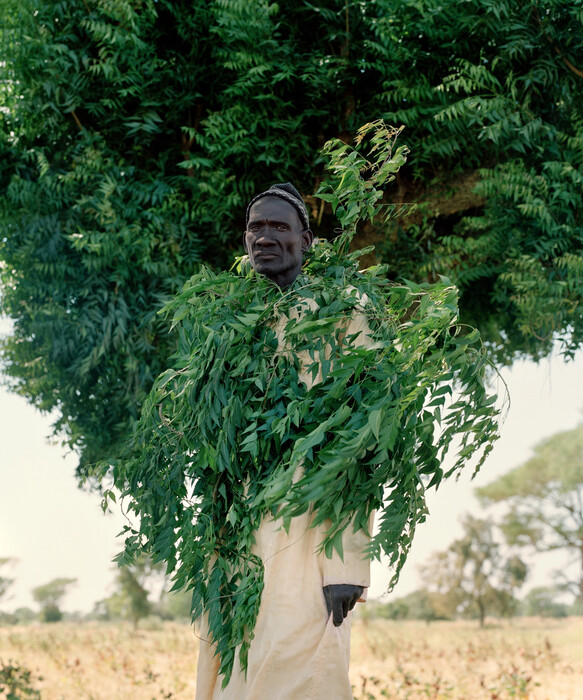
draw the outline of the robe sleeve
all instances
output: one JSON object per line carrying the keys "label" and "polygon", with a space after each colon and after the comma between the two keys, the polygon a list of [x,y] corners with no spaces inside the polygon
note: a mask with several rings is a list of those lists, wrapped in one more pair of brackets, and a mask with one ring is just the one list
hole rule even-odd
{"label": "robe sleeve", "polygon": [[[367,589],[370,584],[370,560],[366,554],[373,527],[374,513],[369,517],[368,532],[361,530],[354,532],[353,526],[348,526],[343,534],[343,560],[334,549],[331,558],[326,557],[323,551],[320,557],[320,563],[323,585],[349,584],[362,586],[365,590],[358,602],[365,602],[367,597]],[[372,332],[370,328],[363,307],[367,300],[364,296],[357,308],[346,330],[346,336],[355,336],[353,344],[367,347],[373,347]]]}
{"label": "robe sleeve", "polygon": [[354,531],[352,526],[347,527],[343,534],[343,558],[341,559],[337,551],[333,550],[332,556],[328,558],[323,551],[319,556],[319,562],[323,586],[342,584],[348,584],[361,586],[365,589],[358,602],[365,602],[367,598],[367,589],[370,584],[370,560],[365,553],[370,540],[370,533],[372,529],[374,514],[370,517],[368,533],[362,530]]}

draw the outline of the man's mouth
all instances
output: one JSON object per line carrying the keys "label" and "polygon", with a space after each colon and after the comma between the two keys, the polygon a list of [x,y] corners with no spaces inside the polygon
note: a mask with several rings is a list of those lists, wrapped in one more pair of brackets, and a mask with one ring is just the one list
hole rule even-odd
{"label": "man's mouth", "polygon": [[257,259],[268,260],[275,259],[278,255],[274,253],[269,253],[259,252],[255,254],[255,258]]}

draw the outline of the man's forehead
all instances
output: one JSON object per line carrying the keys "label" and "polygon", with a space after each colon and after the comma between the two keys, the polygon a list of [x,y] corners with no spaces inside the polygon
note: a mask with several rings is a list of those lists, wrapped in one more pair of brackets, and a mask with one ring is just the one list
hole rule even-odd
{"label": "man's forehead", "polygon": [[289,222],[301,223],[299,215],[294,206],[278,196],[265,196],[254,203],[249,210],[249,220],[277,219]]}

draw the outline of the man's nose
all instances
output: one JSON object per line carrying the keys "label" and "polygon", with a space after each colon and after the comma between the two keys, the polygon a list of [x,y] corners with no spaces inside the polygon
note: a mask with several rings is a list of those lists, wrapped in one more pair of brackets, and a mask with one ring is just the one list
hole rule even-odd
{"label": "man's nose", "polygon": [[263,229],[259,235],[256,240],[256,245],[263,247],[271,247],[275,245],[275,242],[272,235],[269,229]]}

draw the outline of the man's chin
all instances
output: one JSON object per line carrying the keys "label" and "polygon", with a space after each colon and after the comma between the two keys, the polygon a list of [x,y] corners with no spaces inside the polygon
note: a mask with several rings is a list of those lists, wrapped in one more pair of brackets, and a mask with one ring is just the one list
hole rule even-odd
{"label": "man's chin", "polygon": [[257,273],[262,274],[269,276],[271,274],[276,274],[280,271],[277,268],[277,264],[278,262],[276,258],[269,258],[267,259],[263,258],[253,260],[252,267]]}

